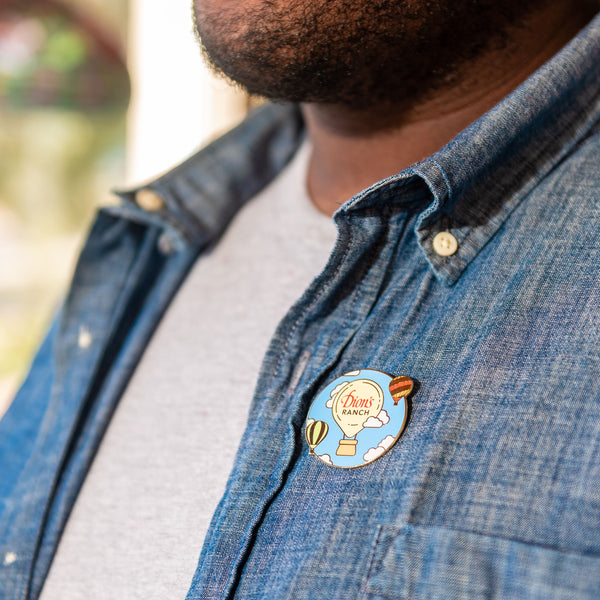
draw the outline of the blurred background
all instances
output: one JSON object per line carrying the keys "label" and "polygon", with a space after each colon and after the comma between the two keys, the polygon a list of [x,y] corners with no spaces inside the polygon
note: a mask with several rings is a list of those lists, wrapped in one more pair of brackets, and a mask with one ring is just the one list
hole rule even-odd
{"label": "blurred background", "polygon": [[0,251],[0,416],[15,392],[67,286],[79,247],[97,207],[115,201],[110,188],[142,182],[164,171],[242,120],[250,103],[246,95],[210,73],[202,61],[192,28],[191,0],[0,0]]}

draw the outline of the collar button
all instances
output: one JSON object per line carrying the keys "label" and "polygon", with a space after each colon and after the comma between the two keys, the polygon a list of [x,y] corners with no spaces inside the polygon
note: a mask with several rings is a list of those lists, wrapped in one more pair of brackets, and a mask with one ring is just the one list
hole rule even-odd
{"label": "collar button", "polygon": [[163,209],[165,205],[163,198],[155,191],[151,189],[141,189],[136,194],[135,201],[143,209],[149,212],[157,212]]}
{"label": "collar button", "polygon": [[454,255],[458,249],[458,242],[454,235],[449,232],[438,232],[433,239],[432,243],[434,251],[440,256],[447,257]]}

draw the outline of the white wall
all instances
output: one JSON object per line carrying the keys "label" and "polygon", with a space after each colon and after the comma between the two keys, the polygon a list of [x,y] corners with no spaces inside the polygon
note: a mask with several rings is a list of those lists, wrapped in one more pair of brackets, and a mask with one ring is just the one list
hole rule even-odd
{"label": "white wall", "polygon": [[132,81],[132,97],[128,120],[127,158],[127,183],[143,181],[165,170],[184,159],[196,149],[241,120],[246,112],[246,95],[211,74],[203,63],[198,45],[194,37],[191,13],[191,0],[130,0],[129,64]]}

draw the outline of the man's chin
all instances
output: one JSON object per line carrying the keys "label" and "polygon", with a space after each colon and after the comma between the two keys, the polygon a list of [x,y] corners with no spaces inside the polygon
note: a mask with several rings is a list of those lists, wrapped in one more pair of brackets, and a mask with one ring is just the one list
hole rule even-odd
{"label": "man's chin", "polygon": [[438,88],[444,80],[492,43],[498,43],[509,26],[517,20],[527,8],[539,4],[540,0],[509,0],[499,4],[491,0],[479,0],[474,8],[472,0],[442,0],[432,5],[424,0],[408,3],[401,0],[356,0],[350,4],[345,0],[329,0],[321,5],[303,0],[265,2],[258,0],[247,3],[226,4],[221,10],[212,4],[213,0],[195,0],[195,26],[205,56],[212,67],[254,94],[277,100],[305,103],[324,103],[361,111],[373,105],[383,107],[414,102]]}

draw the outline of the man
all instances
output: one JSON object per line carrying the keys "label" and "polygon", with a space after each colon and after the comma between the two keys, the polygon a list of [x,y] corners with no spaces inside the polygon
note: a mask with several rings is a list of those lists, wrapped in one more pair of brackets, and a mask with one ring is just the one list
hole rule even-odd
{"label": "man", "polygon": [[[66,302],[21,391],[0,427],[2,517],[0,598],[190,598],[384,599],[397,598],[597,598],[600,591],[600,356],[597,350],[600,240],[598,229],[600,77],[600,22],[585,2],[392,1],[195,2],[197,30],[213,63],[254,92],[302,105],[267,105],[230,134],[156,182],[124,194],[122,207],[101,211],[83,252]],[[356,433],[343,410],[365,411]],[[247,391],[266,346],[252,402]],[[336,241],[326,215],[335,211]],[[298,297],[267,342],[281,313]]]}

